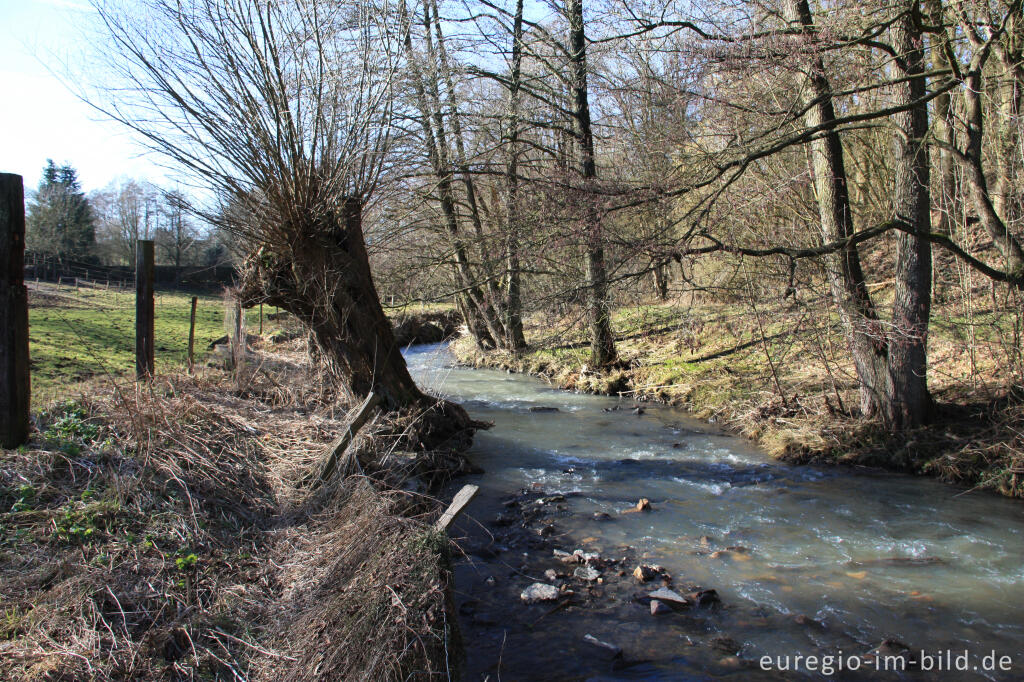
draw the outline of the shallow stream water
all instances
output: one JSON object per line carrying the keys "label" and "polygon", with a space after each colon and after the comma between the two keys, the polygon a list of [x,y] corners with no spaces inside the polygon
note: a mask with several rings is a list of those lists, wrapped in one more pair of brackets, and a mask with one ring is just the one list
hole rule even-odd
{"label": "shallow stream water", "polygon": [[[1024,505],[983,493],[971,493],[930,480],[870,471],[790,465],[772,460],[752,445],[680,410],[645,404],[641,415],[632,410],[634,402],[549,388],[541,379],[457,366],[444,346],[413,347],[405,354],[414,376],[424,388],[462,403],[473,417],[495,423],[490,431],[480,431],[468,456],[486,472],[458,483],[472,482],[482,487],[453,532],[465,548],[456,565],[457,594],[467,654],[466,679],[1024,679]],[[552,605],[524,605],[517,598],[533,580],[544,582],[545,567],[561,569],[552,557],[552,548],[630,557],[625,578],[607,571],[601,586],[592,586],[586,601],[552,609]],[[821,674],[823,659],[798,671],[778,672],[794,655],[832,656],[832,669],[890,637],[905,642],[918,657],[941,653],[941,666],[961,668],[968,651],[967,671],[880,672],[862,663],[858,673]],[[722,604],[715,608],[656,617],[629,596],[645,590],[628,575],[637,561],[662,565],[674,578],[673,585],[690,584],[716,589]],[[552,514],[553,536],[510,542],[493,521],[505,508],[502,503],[523,489],[567,496]],[[623,655],[613,661],[582,639],[586,633],[622,648]],[[649,513],[621,514],[641,497],[650,499]],[[599,520],[594,513],[606,512],[611,519]]]}

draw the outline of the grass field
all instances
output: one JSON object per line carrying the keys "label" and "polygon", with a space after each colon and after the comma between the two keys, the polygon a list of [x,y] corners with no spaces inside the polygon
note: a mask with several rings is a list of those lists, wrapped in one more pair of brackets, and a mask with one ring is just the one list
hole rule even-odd
{"label": "grass field", "polygon": [[[33,405],[40,407],[55,399],[62,399],[84,382],[101,377],[129,377],[134,372],[135,324],[135,294],[133,290],[106,290],[101,287],[82,286],[79,290],[43,283],[30,284],[30,347]],[[191,293],[178,291],[157,291],[155,303],[156,372],[182,368],[186,364]],[[211,341],[225,334],[223,301],[219,296],[204,294],[198,296],[195,338],[196,365],[201,365],[209,352],[207,348]],[[255,309],[246,312],[248,330],[254,334],[259,328],[259,310]],[[278,328],[277,324],[264,319],[264,333],[269,334]],[[275,312],[276,308],[265,308],[264,313]]]}

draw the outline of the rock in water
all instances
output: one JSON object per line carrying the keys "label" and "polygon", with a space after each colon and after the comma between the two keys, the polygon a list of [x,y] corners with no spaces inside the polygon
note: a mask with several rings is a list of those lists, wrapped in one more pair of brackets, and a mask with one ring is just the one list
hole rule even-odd
{"label": "rock in water", "polygon": [[863,655],[861,659],[870,663],[879,658],[888,661],[894,670],[914,670],[920,665],[920,660],[907,644],[895,639],[885,639],[875,648]]}
{"label": "rock in water", "polygon": [[574,570],[574,576],[586,581],[596,581],[601,575],[599,571],[589,566],[582,566]]}
{"label": "rock in water", "polygon": [[633,570],[633,575],[639,582],[644,583],[649,581],[660,575],[666,578],[666,581],[670,581],[670,577],[667,573],[664,568],[659,565],[654,565],[640,564]]}
{"label": "rock in water", "polygon": [[686,598],[672,590],[664,587],[650,593],[648,596],[654,601],[670,604],[681,607],[689,606],[692,602]]}
{"label": "rock in water", "polygon": [[707,589],[690,593],[686,595],[688,600],[692,601],[696,606],[701,607],[710,606],[719,603],[721,600],[715,589]]}
{"label": "rock in water", "polygon": [[649,511],[652,509],[650,502],[647,498],[641,498],[635,506],[628,509],[622,511],[621,514]]}
{"label": "rock in water", "polygon": [[656,576],[656,574],[651,567],[643,565],[638,565],[633,572],[633,577],[641,583],[646,582]]}
{"label": "rock in water", "polygon": [[559,595],[559,590],[555,586],[537,582],[526,588],[521,594],[521,600],[528,604],[532,604],[545,601],[556,601]]}
{"label": "rock in water", "polygon": [[584,635],[584,641],[592,645],[602,652],[610,658],[618,658],[622,656],[622,649],[614,644],[608,643],[600,640],[589,634]]}
{"label": "rock in water", "polygon": [[670,606],[656,599],[652,599],[650,603],[650,611],[652,615],[663,615],[671,612]]}

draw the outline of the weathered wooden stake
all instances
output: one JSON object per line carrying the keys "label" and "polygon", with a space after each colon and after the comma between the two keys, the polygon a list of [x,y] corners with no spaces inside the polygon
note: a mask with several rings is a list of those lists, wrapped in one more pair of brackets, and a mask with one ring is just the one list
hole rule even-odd
{"label": "weathered wooden stake", "polygon": [[23,181],[21,175],[0,173],[0,266],[3,270],[0,274],[0,447],[15,448],[27,440],[29,428],[30,388],[27,289],[24,282],[25,219]]}
{"label": "weathered wooden stake", "polygon": [[263,306],[262,301],[259,306],[259,335],[262,336],[263,330]]}
{"label": "weathered wooden stake", "polygon": [[457,516],[471,500],[479,489],[477,485],[467,484],[456,494],[448,508],[437,521],[434,526],[435,530],[446,531]]}
{"label": "weathered wooden stake", "polygon": [[[377,407],[381,401],[381,397],[372,391],[353,415],[342,433],[328,448],[325,462],[318,476],[316,483],[322,483],[327,481],[337,468],[339,460],[345,453],[359,431],[376,411]],[[348,473],[348,460],[341,467]]]}
{"label": "weathered wooden stake", "polygon": [[138,380],[150,380],[154,375],[154,356],[155,340],[154,323],[155,313],[154,290],[154,242],[150,240],[138,240],[136,252],[136,372]]}
{"label": "weathered wooden stake", "polygon": [[197,305],[197,296],[192,296],[191,301],[190,326],[189,331],[187,360],[189,373],[194,372],[194,340],[195,324]]}
{"label": "weathered wooden stake", "polygon": [[242,367],[245,359],[246,342],[244,310],[241,305],[241,300],[237,295],[234,299],[234,323],[231,340],[232,358],[234,368],[238,370]]}

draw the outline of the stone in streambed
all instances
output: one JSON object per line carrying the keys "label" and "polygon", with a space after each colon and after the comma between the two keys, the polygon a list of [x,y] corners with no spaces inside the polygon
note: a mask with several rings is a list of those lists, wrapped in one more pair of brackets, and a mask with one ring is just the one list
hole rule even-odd
{"label": "stone in streambed", "polygon": [[532,584],[523,591],[520,596],[522,601],[528,604],[533,604],[545,601],[553,601],[558,599],[559,595],[559,591],[557,587],[547,584],[538,582]]}
{"label": "stone in streambed", "polygon": [[641,498],[635,506],[619,512],[623,514],[634,513],[649,511],[652,509],[650,501],[646,498]]}
{"label": "stone in streambed", "polygon": [[615,659],[622,656],[622,649],[616,645],[600,640],[592,635],[586,634],[583,639],[586,642],[592,645],[595,649],[611,659]]}
{"label": "stone in streambed", "polygon": [[644,565],[638,565],[633,572],[633,577],[642,583],[654,578],[657,574],[652,567]]}
{"label": "stone in streambed", "polygon": [[691,605],[692,601],[670,589],[663,587],[648,594],[652,601],[658,601],[663,604],[667,603],[679,607],[685,607]]}
{"label": "stone in streambed", "polygon": [[824,623],[803,614],[800,614],[794,617],[794,622],[799,625],[816,629],[821,630],[827,629]]}
{"label": "stone in streambed", "polygon": [[511,525],[516,522],[516,517],[503,513],[499,513],[492,522],[492,525],[496,527],[506,527]]}
{"label": "stone in streambed", "polygon": [[654,565],[640,564],[633,570],[633,577],[641,583],[645,583],[659,576],[661,576],[668,580],[670,577],[663,567],[659,565]]}
{"label": "stone in streambed", "polygon": [[651,615],[663,615],[671,612],[671,608],[663,602],[657,599],[652,599],[650,603],[650,611]]}
{"label": "stone in streambed", "polygon": [[727,636],[715,636],[708,642],[712,649],[721,654],[729,656],[735,656],[739,651],[743,647],[733,639]]}
{"label": "stone in streambed", "polygon": [[860,657],[868,664],[872,664],[879,658],[893,666],[893,670],[912,670],[920,666],[920,661],[907,644],[895,639],[885,639],[876,647]]}
{"label": "stone in streambed", "polygon": [[583,566],[576,569],[575,570],[573,575],[578,578],[589,582],[598,580],[601,574],[595,569],[589,566]]}
{"label": "stone in streambed", "polygon": [[685,597],[698,607],[707,607],[721,602],[720,598],[715,589],[707,589],[705,590],[700,590],[687,594]]}

